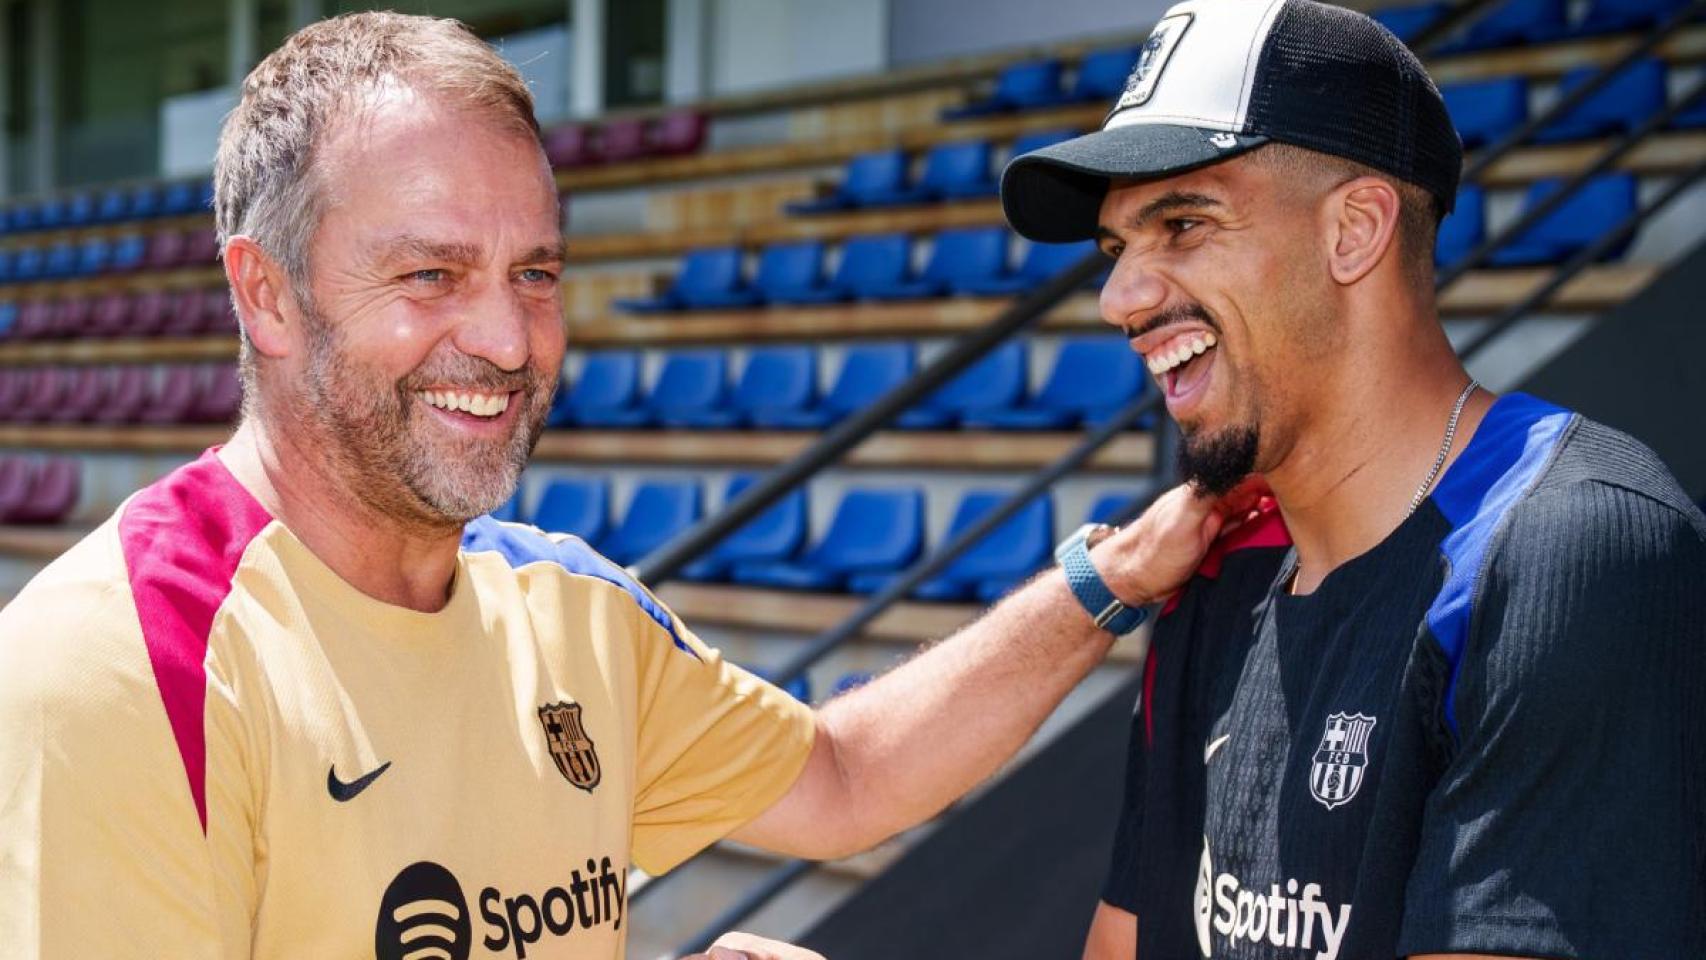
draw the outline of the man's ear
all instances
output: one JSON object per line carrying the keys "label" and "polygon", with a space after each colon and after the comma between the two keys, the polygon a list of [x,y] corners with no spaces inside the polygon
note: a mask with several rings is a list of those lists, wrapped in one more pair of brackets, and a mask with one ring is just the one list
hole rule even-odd
{"label": "man's ear", "polygon": [[222,256],[225,273],[236,305],[239,318],[250,342],[261,355],[276,358],[288,355],[291,346],[290,325],[284,313],[284,305],[289,298],[288,276],[282,266],[273,259],[251,237],[239,235],[227,239]]}
{"label": "man's ear", "polygon": [[1393,253],[1401,208],[1399,195],[1391,184],[1378,177],[1367,176],[1353,179],[1329,193],[1325,213],[1330,243],[1328,253],[1329,269],[1334,280],[1341,285],[1350,285],[1362,279],[1384,258]]}

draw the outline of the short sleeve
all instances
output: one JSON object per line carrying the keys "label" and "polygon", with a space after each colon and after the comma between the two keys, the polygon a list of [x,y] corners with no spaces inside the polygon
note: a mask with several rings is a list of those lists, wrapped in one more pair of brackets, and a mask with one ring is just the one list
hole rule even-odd
{"label": "short sleeve", "polygon": [[1139,846],[1143,816],[1146,758],[1142,715],[1143,705],[1140,700],[1133,714],[1127,752],[1127,765],[1122,799],[1120,804],[1108,870],[1101,897],[1103,902],[1133,914],[1137,914],[1140,855]]}
{"label": "short sleeve", "polygon": [[641,645],[636,787],[633,842],[634,861],[650,874],[661,874],[749,821],[781,798],[800,775],[815,739],[815,718],[811,709],[774,686],[722,658],[667,613],[668,628],[646,618],[641,626],[651,634]]}
{"label": "short sleeve", "polygon": [[1440,780],[1426,801],[1419,851],[1407,892],[1399,955],[1461,952],[1568,958],[1670,958],[1706,955],[1706,542],[1699,514],[1605,483],[1579,481],[1517,505],[1484,570],[1465,647],[1451,689],[1456,739]]}

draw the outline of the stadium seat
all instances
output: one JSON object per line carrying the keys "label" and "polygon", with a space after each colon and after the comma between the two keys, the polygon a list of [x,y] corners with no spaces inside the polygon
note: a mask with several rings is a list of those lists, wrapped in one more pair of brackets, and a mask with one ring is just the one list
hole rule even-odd
{"label": "stadium seat", "polygon": [[808,214],[841,210],[869,205],[873,202],[871,198],[899,193],[907,188],[908,158],[904,151],[898,148],[857,155],[848,163],[841,182],[827,194],[811,200],[793,202],[786,205],[784,210],[791,214]]}
{"label": "stadium seat", "polygon": [[733,412],[755,427],[767,428],[777,425],[780,418],[815,408],[817,400],[817,352],[812,347],[803,345],[755,347],[749,353],[740,377],[731,397],[730,406]]}
{"label": "stadium seat", "polygon": [[571,169],[589,166],[597,163],[599,159],[590,129],[584,124],[569,124],[556,127],[546,132],[543,145],[549,162],[553,168]]}
{"label": "stadium seat", "polygon": [[18,318],[14,331],[14,337],[18,339],[44,339],[52,336],[54,325],[54,302],[40,299],[22,302]]}
{"label": "stadium seat", "polygon": [[27,368],[0,367],[0,422],[8,421],[12,412],[18,408],[27,387]]}
{"label": "stadium seat", "polygon": [[1113,523],[1125,513],[1127,507],[1142,494],[1139,489],[1108,491],[1098,495],[1087,512],[1086,523]]}
{"label": "stadium seat", "polygon": [[62,401],[70,382],[66,371],[55,367],[36,367],[25,370],[25,386],[16,406],[11,412],[9,418],[13,423],[31,423],[49,420]]}
{"label": "stadium seat", "polygon": [[103,294],[96,300],[87,330],[88,335],[92,337],[114,337],[124,335],[128,329],[132,299],[132,295],[122,290],[115,290]]}
{"label": "stadium seat", "polygon": [[735,308],[758,303],[758,294],[746,285],[742,273],[743,252],[737,247],[722,247],[692,251],[685,256],[679,272],[666,291],[655,297],[640,299],[618,299],[615,303],[616,308],[630,312],[649,313],[689,309]]}
{"label": "stadium seat", "polygon": [[[1637,182],[1631,174],[1613,173],[1593,178],[1548,216],[1493,254],[1490,262],[1499,266],[1524,266],[1560,263],[1596,242],[1606,232],[1637,209]],[[1556,192],[1563,183],[1562,179],[1550,178],[1535,183],[1526,194],[1523,209],[1530,209]],[[1621,256],[1630,244],[1627,240],[1607,252],[1601,259],[1611,260]]]}
{"label": "stadium seat", "polygon": [[67,372],[68,383],[57,408],[49,412],[45,419],[51,422],[62,423],[84,422],[93,418],[105,404],[112,380],[112,369],[107,367],[87,366]]}
{"label": "stadium seat", "polygon": [[868,290],[868,294],[878,299],[916,299],[959,293],[965,283],[1009,277],[1008,254],[1011,233],[1004,227],[975,227],[945,230],[936,235],[933,248],[925,268],[916,278],[896,280],[876,285]]}
{"label": "stadium seat", "polygon": [[131,305],[127,335],[141,337],[156,335],[160,332],[168,317],[175,295],[170,291],[159,289],[151,289],[136,295]]}
{"label": "stadium seat", "polygon": [[1117,98],[1123,93],[1127,80],[1137,64],[1141,51],[1138,46],[1125,46],[1087,54],[1080,65],[1067,99],[1080,102],[1108,102]]}
{"label": "stadium seat", "polygon": [[201,386],[195,367],[185,366],[167,366],[159,372],[145,402],[139,418],[141,422],[149,424],[179,424],[188,422],[198,400]]}
{"label": "stadium seat", "polygon": [[1026,406],[970,413],[965,417],[965,426],[1012,430],[1061,429],[1104,419],[1144,392],[1149,381],[1141,359],[1123,338],[1105,337],[1063,338],[1053,369],[1037,394]]}
{"label": "stadium seat", "polygon": [[82,241],[77,248],[77,260],[74,272],[78,277],[89,277],[104,273],[108,268],[112,250],[112,244],[104,238],[96,237]]}
{"label": "stadium seat", "polygon": [[166,185],[161,192],[159,211],[159,216],[181,216],[197,212],[197,184],[190,181],[177,181]]}
{"label": "stadium seat", "polygon": [[[1666,107],[1666,66],[1657,58],[1642,58],[1630,64],[1577,107],[1535,133],[1534,140],[1539,143],[1556,143],[1630,132]],[[1589,66],[1572,70],[1561,77],[1558,96],[1564,96],[1581,87],[1600,72],[1598,67]]]}
{"label": "stadium seat", "polygon": [[0,301],[0,341],[9,338],[12,334],[15,327],[20,309],[18,303],[14,301]]}
{"label": "stadium seat", "polygon": [[164,336],[190,336],[202,334],[206,326],[203,316],[205,299],[199,290],[187,289],[174,292],[169,298],[163,321],[158,332]]}
{"label": "stadium seat", "polygon": [[201,372],[202,383],[195,402],[187,417],[189,422],[215,424],[233,422],[241,406],[242,388],[237,366],[233,363],[212,364]]}
{"label": "stadium seat", "polygon": [[926,156],[922,173],[914,184],[870,193],[862,198],[861,206],[892,206],[925,203],[943,200],[995,196],[1000,188],[991,171],[993,152],[989,142],[982,140],[943,143],[932,148]]}
{"label": "stadium seat", "polygon": [[940,429],[950,427],[966,416],[983,411],[1001,410],[1022,405],[1027,388],[1029,359],[1028,343],[1021,339],[1011,339],[1001,344],[928,396],[916,407],[903,413],[896,422],[897,426],[907,429]]}
{"label": "stadium seat", "polygon": [[[943,571],[915,587],[910,596],[925,601],[950,602],[974,599],[987,603],[999,598],[1050,560],[1054,538],[1054,512],[1052,498],[1045,494],[1035,498],[954,560]],[[1003,491],[973,490],[962,496],[944,538],[944,545],[1000,506],[1009,495]],[[848,590],[858,593],[876,593],[890,584],[899,574],[859,574],[849,578]]]}
{"label": "stadium seat", "polygon": [[10,217],[10,231],[16,233],[24,233],[41,229],[40,205],[27,203],[12,207]]}
{"label": "stadium seat", "polygon": [[705,142],[708,124],[706,114],[695,110],[679,110],[667,114],[654,121],[647,129],[648,150],[654,156],[676,156],[694,154],[701,150]]}
{"label": "stadium seat", "polygon": [[1031,243],[1017,271],[1007,275],[963,280],[958,285],[958,292],[973,295],[1012,295],[1028,292],[1035,289],[1097,250],[1095,242],[1088,240],[1074,243],[1057,244]]}
{"label": "stadium seat", "polygon": [[593,427],[635,427],[647,424],[651,414],[640,402],[641,363],[638,354],[630,352],[606,351],[590,353],[569,393],[568,406],[574,422]]}
{"label": "stadium seat", "polygon": [[494,520],[517,523],[526,522],[523,516],[522,504],[523,496],[523,488],[519,483],[517,488],[507,500],[497,508],[490,512],[489,516]]}
{"label": "stadium seat", "polygon": [[162,189],[158,184],[145,184],[137,187],[131,192],[129,200],[130,218],[140,220],[160,216]]}
{"label": "stadium seat", "polygon": [[0,456],[0,523],[8,522],[12,513],[17,510],[27,501],[33,484],[35,471],[33,466],[27,459],[17,456]]}
{"label": "stadium seat", "polygon": [[1460,38],[1441,46],[1439,53],[1453,53],[1465,51],[1543,43],[1563,38],[1568,32],[1566,0],[1505,0],[1489,13],[1472,23]]}
{"label": "stadium seat", "polygon": [[823,271],[824,251],[822,241],[807,240],[769,245],[762,251],[752,286],[761,299],[770,302],[787,302],[790,297],[811,297],[819,295],[827,287]]}
{"label": "stadium seat", "polygon": [[571,534],[595,547],[608,535],[610,490],[608,479],[601,477],[577,477],[558,478],[546,484],[532,518],[533,525],[546,532]]}
{"label": "stadium seat", "polygon": [[162,270],[173,269],[183,264],[187,238],[185,232],[174,230],[160,230],[149,236],[143,267],[148,270]]}
{"label": "stadium seat", "polygon": [[968,103],[961,107],[944,110],[940,116],[948,121],[980,117],[998,113],[1045,108],[1058,105],[1065,100],[1061,87],[1062,66],[1059,60],[1051,58],[1011,65],[1002,70],[996,80],[994,89],[989,97]]}
{"label": "stadium seat", "polygon": [[201,310],[205,333],[214,334],[237,335],[240,330],[240,322],[229,292],[225,286],[203,289],[200,293],[202,300]]}
{"label": "stadium seat", "polygon": [[1702,99],[1685,108],[1673,117],[1669,124],[1670,129],[1698,129],[1706,126],[1706,99]]}
{"label": "stadium seat", "polygon": [[77,228],[87,226],[94,222],[96,210],[96,196],[90,192],[78,192],[66,198],[64,206],[64,223],[66,227]]}
{"label": "stadium seat", "polygon": [[130,192],[122,188],[110,188],[100,192],[97,200],[94,215],[94,223],[113,223],[128,219],[131,215]]}
{"label": "stadium seat", "polygon": [[870,404],[911,376],[916,366],[915,348],[911,343],[897,342],[852,343],[845,348],[842,365],[829,391],[815,408],[796,412],[776,412],[767,417],[768,426],[786,429],[821,429]]}
{"label": "stadium seat", "polygon": [[1429,27],[1440,20],[1451,7],[1448,2],[1430,2],[1419,4],[1384,8],[1370,11],[1369,16],[1388,30],[1401,41],[1408,43],[1413,40]]}
{"label": "stadium seat", "polygon": [[0,518],[0,522],[16,524],[45,525],[60,523],[73,511],[80,496],[80,463],[75,459],[64,456],[46,459],[33,473],[28,490],[20,502],[12,504]]}
{"label": "stadium seat", "polygon": [[898,571],[916,559],[923,542],[924,498],[921,490],[910,487],[893,489],[850,488],[837,507],[827,532],[795,562],[779,561],[740,562],[732,566],[731,577],[737,583],[794,589],[815,590],[838,590],[852,575]]}
{"label": "stadium seat", "polygon": [[52,197],[40,201],[37,206],[38,214],[37,228],[44,230],[57,230],[67,226],[66,217],[66,207],[64,199],[59,197]]}
{"label": "stadium seat", "polygon": [[95,422],[105,424],[119,424],[137,422],[148,402],[151,370],[147,367],[135,364],[125,364],[111,369],[110,379],[103,404],[92,418]]}
{"label": "stadium seat", "polygon": [[[682,577],[700,581],[724,579],[732,565],[737,563],[786,562],[793,558],[805,541],[808,522],[805,487],[797,486],[716,545],[705,555],[682,569]],[[759,479],[757,475],[737,474],[730,479],[725,491],[725,504],[731,502]]]}
{"label": "stadium seat", "polygon": [[205,213],[214,211],[216,194],[214,181],[210,176],[195,182],[195,210],[199,213]]}
{"label": "stadium seat", "polygon": [[1436,264],[1445,267],[1453,266],[1465,257],[1486,239],[1485,198],[1483,190],[1473,185],[1467,185],[1459,189],[1452,214],[1446,217],[1438,229],[1435,256]]}
{"label": "stadium seat", "polygon": [[1519,75],[1442,85],[1440,92],[1453,123],[1466,149],[1474,149],[1493,143],[1528,120],[1529,90],[1527,80]]}
{"label": "stadium seat", "polygon": [[217,265],[219,257],[219,248],[216,229],[210,227],[188,231],[185,238],[185,245],[183,253],[183,265],[196,267]]}
{"label": "stadium seat", "polygon": [[838,678],[832,688],[831,697],[838,696],[865,685],[875,679],[875,675],[869,672],[861,671],[851,671]]}
{"label": "stadium seat", "polygon": [[851,237],[842,245],[840,261],[829,284],[819,289],[790,290],[774,298],[774,302],[786,304],[806,304],[825,303],[855,298],[871,298],[875,289],[904,281],[910,271],[911,238],[901,232]]}
{"label": "stadium seat", "polygon": [[687,529],[701,518],[701,486],[696,480],[647,480],[637,484],[627,509],[622,518],[598,549],[609,559],[625,566],[639,561]]}
{"label": "stadium seat", "polygon": [[653,420],[666,427],[724,428],[733,426],[738,418],[728,409],[727,358],[724,350],[710,348],[669,352],[645,402]]}
{"label": "stadium seat", "polygon": [[1687,4],[1687,0],[1591,0],[1582,19],[1571,31],[1572,35],[1587,36],[1645,29],[1655,27]]}
{"label": "stadium seat", "polygon": [[77,275],[78,255],[78,247],[70,242],[58,242],[49,247],[44,262],[43,276],[47,279],[68,279]]}
{"label": "stadium seat", "polygon": [[649,153],[647,134],[648,121],[641,118],[622,118],[605,121],[596,131],[596,149],[602,161],[612,163],[626,162],[644,157]]}
{"label": "stadium seat", "polygon": [[113,273],[128,273],[141,267],[145,262],[148,244],[147,238],[138,232],[119,236],[113,240],[107,263],[107,271]]}
{"label": "stadium seat", "polygon": [[37,245],[17,249],[13,257],[12,278],[14,282],[25,283],[38,281],[44,278],[45,258],[45,250]]}
{"label": "stadium seat", "polygon": [[93,312],[96,302],[94,296],[83,294],[66,296],[57,301],[54,307],[52,333],[56,338],[80,338],[87,335],[92,325]]}
{"label": "stadium seat", "polygon": [[1016,157],[1077,137],[1080,132],[1067,128],[1058,128],[1030,133],[1016,139],[1012,145],[1010,155]]}
{"label": "stadium seat", "polygon": [[0,285],[11,283],[14,279],[15,261],[15,254],[9,249],[0,248]]}

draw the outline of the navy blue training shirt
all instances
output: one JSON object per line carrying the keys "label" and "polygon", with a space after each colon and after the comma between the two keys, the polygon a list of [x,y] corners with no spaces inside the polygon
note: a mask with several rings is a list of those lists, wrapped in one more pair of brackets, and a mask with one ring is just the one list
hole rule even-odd
{"label": "navy blue training shirt", "polygon": [[1452,952],[1589,960],[1706,957],[1706,521],[1651,452],[1625,435],[1525,395],[1500,397],[1428,500],[1379,545],[1333,571],[1310,596],[1289,596],[1282,587],[1295,558],[1277,513],[1270,513],[1225,537],[1156,625],[1132,736],[1125,800],[1104,900],[1138,915],[1139,958],[1295,958],[1366,960]]}

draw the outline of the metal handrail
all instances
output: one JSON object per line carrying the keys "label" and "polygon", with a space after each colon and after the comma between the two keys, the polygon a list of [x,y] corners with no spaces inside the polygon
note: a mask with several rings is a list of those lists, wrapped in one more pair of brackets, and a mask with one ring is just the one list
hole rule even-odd
{"label": "metal handrail", "polygon": [[1462,28],[1480,20],[1499,4],[1502,0],[1464,0],[1454,5],[1441,17],[1425,28],[1407,44],[1419,59],[1426,59],[1438,54],[1441,46]]}

